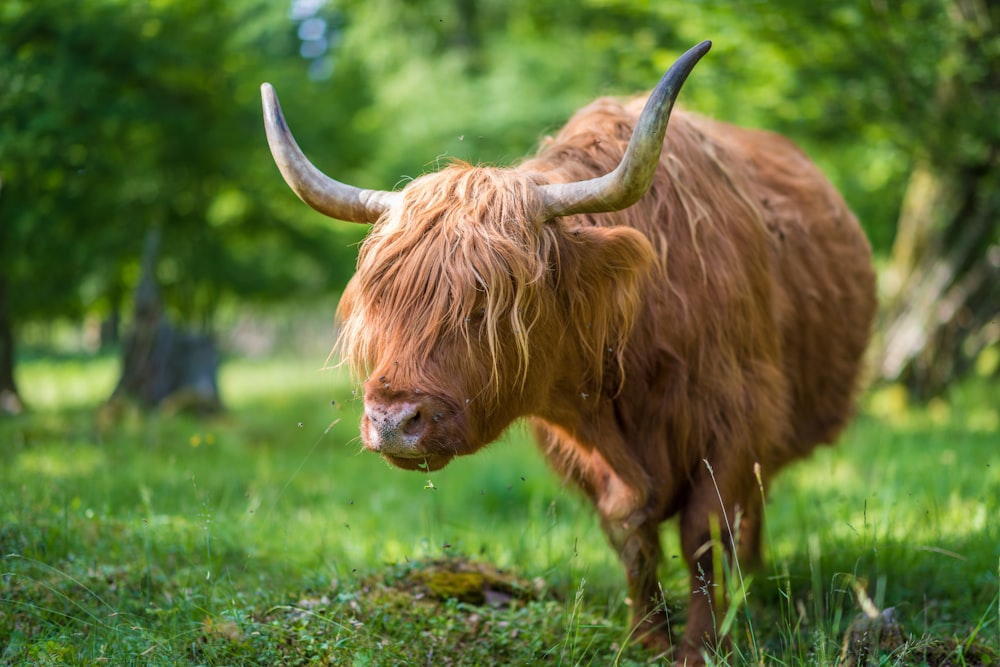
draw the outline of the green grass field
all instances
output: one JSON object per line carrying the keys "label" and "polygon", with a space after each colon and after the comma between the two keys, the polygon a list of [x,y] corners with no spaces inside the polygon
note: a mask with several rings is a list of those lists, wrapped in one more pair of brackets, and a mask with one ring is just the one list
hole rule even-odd
{"label": "green grass field", "polygon": [[[663,663],[629,642],[623,575],[588,506],[549,472],[522,428],[515,427],[502,442],[431,475],[397,471],[359,449],[358,404],[345,377],[309,361],[232,361],[223,368],[222,389],[228,413],[208,420],[125,411],[100,415],[95,408],[112,390],[118,366],[112,358],[25,361],[19,382],[33,413],[0,421],[0,665],[468,665],[517,664],[588,665]],[[768,496],[765,566],[747,577],[745,601],[735,580],[736,613],[721,622],[733,640],[733,654],[715,657],[721,664],[830,665],[861,635],[855,620],[863,610],[894,608],[905,641],[846,651],[849,665],[997,665],[1000,646],[1000,384],[976,378],[926,407],[910,408],[892,388],[874,393],[841,444],[783,472]],[[663,585],[682,625],[687,585],[672,524],[665,525]]]}

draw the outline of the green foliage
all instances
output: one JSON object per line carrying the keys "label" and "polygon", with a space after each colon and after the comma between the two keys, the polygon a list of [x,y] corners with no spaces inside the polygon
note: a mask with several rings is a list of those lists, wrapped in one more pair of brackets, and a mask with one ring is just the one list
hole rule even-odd
{"label": "green foliage", "polygon": [[[138,279],[137,263],[145,230],[152,225],[164,229],[159,276],[174,313],[187,320],[208,320],[224,295],[279,299],[295,288],[326,286],[332,276],[342,282],[347,272],[326,267],[329,256],[348,252],[317,231],[290,226],[290,216],[271,201],[281,185],[267,159],[255,90],[265,66],[254,46],[265,43],[294,44],[270,39],[284,22],[283,13],[265,10],[268,3],[232,3],[209,0],[146,2],[48,0],[6,3],[0,9],[0,84],[6,92],[0,100],[1,261],[15,320],[42,319],[75,314],[88,307],[106,311],[119,306]],[[261,34],[253,25],[276,26]]]}
{"label": "green foliage", "polygon": [[[685,89],[682,103],[726,120],[775,129],[791,135],[819,160],[859,213],[878,249],[889,248],[913,154],[939,158],[960,149],[980,153],[997,131],[990,98],[952,118],[935,105],[942,80],[964,91],[994,74],[998,39],[977,20],[957,20],[943,0],[910,0],[900,3],[701,2],[436,0],[417,3],[398,0],[322,3],[316,16],[326,21],[327,48],[309,64],[299,54],[298,20],[290,20],[284,3],[212,0],[44,2],[10,1],[0,9],[0,173],[1,257],[18,321],[116,307],[136,282],[140,242],[148,225],[166,230],[161,277],[174,312],[186,319],[208,319],[225,296],[269,300],[343,284],[350,272],[350,246],[364,230],[336,224],[333,235],[287,191],[270,162],[261,133],[257,87],[265,78],[276,84],[300,142],[320,166],[340,179],[371,187],[390,188],[453,157],[475,162],[509,163],[530,152],[542,134],[559,126],[573,110],[600,93],[628,94],[648,89],[683,49],[706,37],[716,44]],[[955,46],[969,42],[978,48],[968,55]]]}
{"label": "green foliage", "polygon": [[[995,131],[988,110],[963,118],[943,119],[936,91],[944,79],[960,83],[990,75],[989,55],[995,38],[983,32],[982,55],[956,56],[964,33],[977,23],[957,21],[943,0],[909,0],[903,3],[871,3],[849,0],[805,6],[797,2],[694,2],[653,3],[612,0],[565,2],[438,1],[423,3],[380,0],[363,3],[346,2],[320,11],[340,27],[338,46],[330,49],[334,81],[345,72],[362,74],[362,95],[369,101],[354,114],[350,130],[338,133],[337,142],[360,130],[368,135],[368,152],[359,172],[348,167],[336,174],[362,176],[362,185],[388,187],[438,166],[442,157],[454,156],[473,162],[510,163],[531,150],[541,135],[562,123],[571,112],[598,94],[633,94],[650,88],[678,54],[693,43],[710,37],[715,45],[683,92],[683,104],[728,121],[777,130],[791,136],[819,161],[859,214],[878,250],[890,248],[913,155],[945,151]],[[319,120],[315,114],[290,121],[303,130]],[[323,144],[312,150],[323,156]]]}
{"label": "green foliage", "polygon": [[[343,377],[300,361],[233,362],[220,379],[232,413],[208,422],[124,412],[96,417],[83,407],[106,396],[102,378],[114,378],[112,360],[51,362],[43,359],[24,363],[25,387],[46,387],[47,410],[0,423],[0,660],[6,664],[180,664],[484,664],[497,655],[506,664],[644,664],[653,660],[627,638],[623,576],[589,506],[549,472],[522,430],[515,428],[505,441],[429,476],[390,469],[376,457],[357,451],[357,406]],[[876,394],[839,447],[825,449],[779,476],[767,503],[767,562],[750,584],[744,608],[728,620],[735,646],[727,664],[833,664],[864,596],[879,608],[894,607],[908,640],[882,664],[948,664],[968,642],[967,664],[1000,648],[997,620],[1000,471],[995,445],[999,427],[994,384],[977,379],[924,409],[913,409],[895,389]],[[434,599],[431,587],[445,562],[493,563],[457,571],[513,574],[533,591],[500,607]],[[681,626],[686,583],[674,529],[662,532],[667,565],[661,574],[668,600],[677,601]]]}

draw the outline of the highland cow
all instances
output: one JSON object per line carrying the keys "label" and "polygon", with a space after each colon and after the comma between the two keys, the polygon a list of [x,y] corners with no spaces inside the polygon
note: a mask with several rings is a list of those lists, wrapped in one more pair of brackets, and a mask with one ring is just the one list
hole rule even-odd
{"label": "highland cow", "polygon": [[[675,651],[675,660],[693,664],[721,640],[715,632],[726,602],[715,583],[714,553],[754,561],[760,550],[762,487],[784,465],[835,439],[850,416],[875,307],[874,278],[869,243],[843,199],[804,154],[786,138],[671,109],[681,85],[710,45],[707,41],[682,56],[647,99],[599,99],[575,114],[555,137],[545,139],[537,155],[510,169],[455,164],[419,177],[395,193],[354,188],[320,173],[303,155],[289,132],[271,86],[261,86],[271,151],[287,182],[305,202],[333,218],[373,224],[339,307],[341,353],[364,381],[364,412],[360,427],[364,446],[402,469],[434,470],[497,439],[514,420],[528,419],[551,466],[590,498],[624,564],[636,635],[652,647]],[[661,555],[659,526],[679,514],[681,545],[690,575],[690,609],[680,642],[673,643],[657,578]]]}

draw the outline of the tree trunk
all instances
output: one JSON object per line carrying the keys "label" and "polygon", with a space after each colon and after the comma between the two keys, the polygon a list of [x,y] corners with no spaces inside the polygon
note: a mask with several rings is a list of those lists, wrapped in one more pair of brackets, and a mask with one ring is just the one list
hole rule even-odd
{"label": "tree trunk", "polygon": [[[20,413],[24,408],[14,378],[15,354],[15,336],[10,314],[10,306],[7,295],[7,278],[0,272],[0,415],[10,415]],[[0,191],[4,180],[0,174]]]}
{"label": "tree trunk", "polygon": [[213,339],[207,335],[182,332],[173,327],[165,316],[155,276],[155,268],[160,236],[158,229],[151,229],[146,238],[140,283],[136,290],[135,305],[135,321],[123,352],[122,374],[111,398],[112,402],[126,398],[136,399],[145,407],[173,411],[213,412],[221,409],[217,380],[219,359]]}
{"label": "tree trunk", "polygon": [[110,304],[110,311],[100,324],[100,349],[104,350],[118,346],[121,341],[120,330],[122,305],[125,299],[124,288],[116,281],[113,287],[109,290],[108,297]]}
{"label": "tree trunk", "polygon": [[923,154],[913,169],[898,224],[891,265],[885,276],[885,292],[878,374],[885,380],[904,383],[915,398],[926,399],[942,392],[949,382],[966,374],[984,348],[1000,342],[1000,130],[996,115],[1000,96],[1000,3],[981,3],[970,0],[955,0],[949,12],[958,39],[951,56],[940,61],[937,87],[924,137]]}
{"label": "tree trunk", "polygon": [[23,406],[14,378],[15,352],[15,339],[13,327],[10,317],[6,291],[6,278],[0,274],[0,415],[9,415],[21,413]]}
{"label": "tree trunk", "polygon": [[887,295],[878,368],[881,379],[904,383],[916,399],[927,399],[942,392],[951,380],[968,372],[983,349],[1000,341],[1000,246],[997,241],[1000,212],[1000,168],[992,155],[986,164],[933,171],[927,165],[919,165],[912,175],[900,220],[891,264],[886,274]]}

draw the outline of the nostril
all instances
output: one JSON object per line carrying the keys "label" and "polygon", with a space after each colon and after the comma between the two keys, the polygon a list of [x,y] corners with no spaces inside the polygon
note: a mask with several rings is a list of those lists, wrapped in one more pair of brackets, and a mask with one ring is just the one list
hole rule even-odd
{"label": "nostril", "polygon": [[415,400],[395,400],[383,398],[377,395],[366,396],[365,413],[367,424],[364,428],[369,441],[369,449],[398,453],[429,446],[424,441],[444,418],[439,404],[422,396]]}
{"label": "nostril", "polygon": [[404,434],[410,436],[417,435],[422,430],[424,421],[419,410],[417,410],[401,424],[401,429]]}

